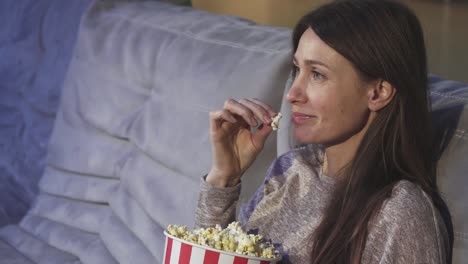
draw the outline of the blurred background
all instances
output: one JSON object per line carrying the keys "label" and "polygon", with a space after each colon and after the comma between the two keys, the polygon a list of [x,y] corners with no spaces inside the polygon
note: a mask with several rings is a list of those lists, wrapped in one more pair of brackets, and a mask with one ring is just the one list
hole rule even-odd
{"label": "blurred background", "polygon": [[[403,0],[418,16],[424,29],[429,67],[429,72],[450,79],[459,80],[468,84],[468,0]],[[302,15],[307,11],[331,0],[190,0],[172,0],[178,4],[191,5],[195,8],[215,13],[239,16],[263,24],[292,28]]]}

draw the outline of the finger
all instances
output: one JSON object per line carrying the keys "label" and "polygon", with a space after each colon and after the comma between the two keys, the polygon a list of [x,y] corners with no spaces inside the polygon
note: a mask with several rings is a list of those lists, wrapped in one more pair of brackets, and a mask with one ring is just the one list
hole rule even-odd
{"label": "finger", "polygon": [[222,124],[224,122],[236,123],[238,121],[237,120],[229,111],[223,110],[219,110],[217,111],[213,111],[209,113],[210,119],[210,126],[212,131],[214,131],[218,129]]}
{"label": "finger", "polygon": [[257,126],[258,124],[255,118],[255,116],[252,110],[233,99],[230,99],[226,101],[224,105],[224,109],[232,113],[233,114],[240,116],[251,126]]}
{"label": "finger", "polygon": [[255,115],[257,117],[264,123],[270,123],[272,120],[268,111],[268,110],[263,107],[263,106],[256,103],[248,99],[243,99],[238,102],[249,108]]}
{"label": "finger", "polygon": [[277,115],[277,113],[272,107],[256,98],[252,98],[254,99],[249,99],[254,102],[255,102],[255,103],[260,105],[268,111],[270,117],[273,117]]}
{"label": "finger", "polygon": [[269,135],[271,134],[272,130],[271,126],[270,126],[263,124],[257,128],[256,132],[253,134],[251,139],[253,144],[257,150],[261,150],[263,147]]}

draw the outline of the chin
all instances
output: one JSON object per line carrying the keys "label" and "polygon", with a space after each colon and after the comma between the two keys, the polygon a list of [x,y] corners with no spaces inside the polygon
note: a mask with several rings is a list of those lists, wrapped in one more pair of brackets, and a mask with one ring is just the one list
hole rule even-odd
{"label": "chin", "polygon": [[296,141],[302,144],[320,144],[322,143],[320,139],[313,133],[309,131],[302,131],[299,129],[295,129],[294,132],[295,137]]}

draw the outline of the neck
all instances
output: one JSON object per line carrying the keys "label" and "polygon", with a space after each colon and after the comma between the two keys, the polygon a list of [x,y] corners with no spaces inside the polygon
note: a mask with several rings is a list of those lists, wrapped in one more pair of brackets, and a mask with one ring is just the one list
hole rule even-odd
{"label": "neck", "polygon": [[325,149],[325,154],[323,166],[323,173],[330,177],[335,177],[339,174],[340,170],[344,168],[349,162],[351,162],[355,155],[358,145],[352,144],[344,145],[329,147]]}
{"label": "neck", "polygon": [[368,129],[374,117],[369,118],[367,122],[363,128],[355,134],[350,137],[345,141],[341,143],[335,145],[329,146],[325,148],[325,153],[323,167],[323,173],[330,177],[334,177],[338,176],[340,172],[346,165],[352,161],[355,155],[361,141]]}

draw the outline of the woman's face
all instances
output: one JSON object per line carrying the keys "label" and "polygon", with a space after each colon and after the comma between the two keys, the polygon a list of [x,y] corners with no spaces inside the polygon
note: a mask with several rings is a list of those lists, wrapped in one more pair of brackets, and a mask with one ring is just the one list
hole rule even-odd
{"label": "woman's face", "polygon": [[322,144],[326,147],[341,144],[366,129],[370,114],[368,107],[368,84],[362,80],[350,62],[326,44],[309,27],[301,37],[297,50],[294,55],[294,63],[296,67],[296,77],[287,95],[287,99],[292,105],[292,121],[295,127],[295,136],[300,143],[309,143]]}

